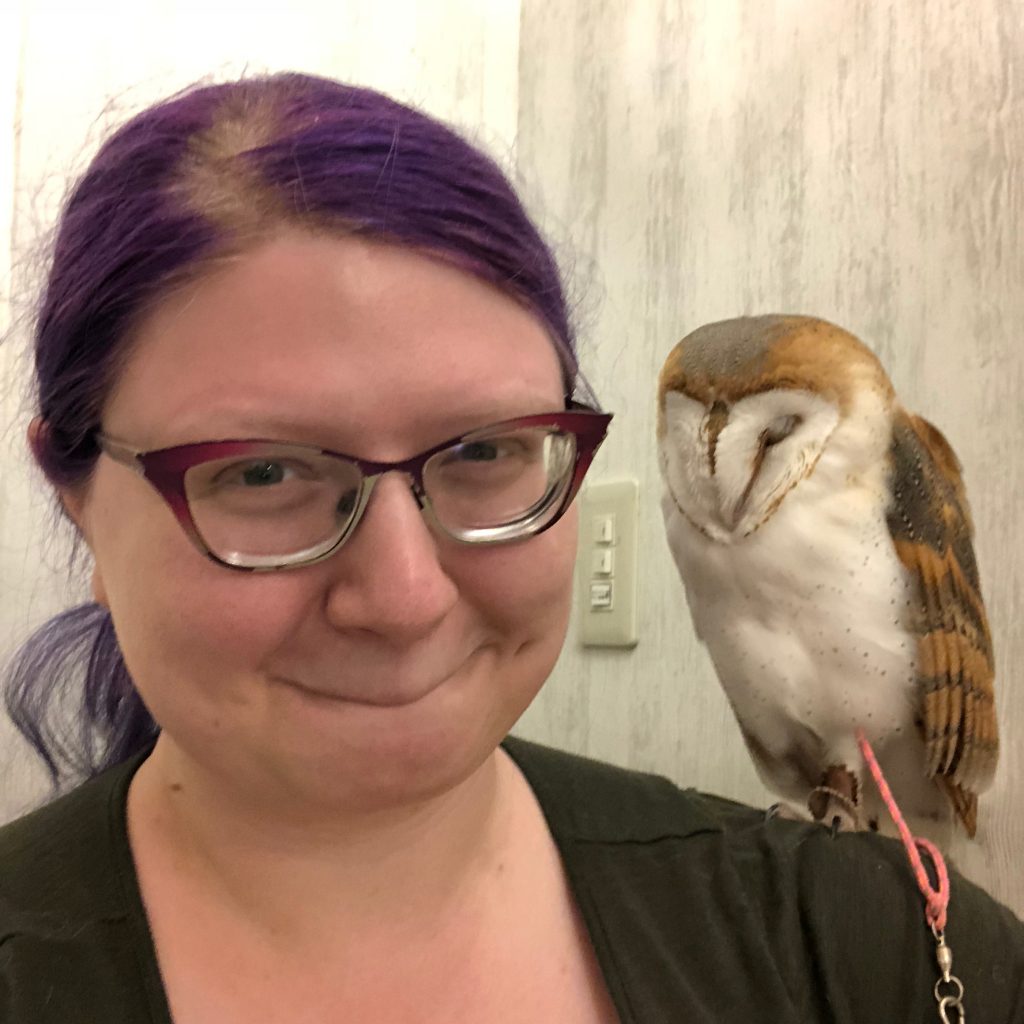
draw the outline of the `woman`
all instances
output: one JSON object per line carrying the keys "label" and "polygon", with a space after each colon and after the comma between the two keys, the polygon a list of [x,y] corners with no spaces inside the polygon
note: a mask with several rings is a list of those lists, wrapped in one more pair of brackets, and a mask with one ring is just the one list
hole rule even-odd
{"label": "woman", "polygon": [[[571,503],[610,417],[575,404],[580,389],[565,301],[553,259],[495,165],[441,124],[374,93],[304,76],[284,75],[192,90],[138,115],[107,142],[70,198],[61,223],[35,340],[40,411],[29,432],[33,451],[94,557],[94,605],[65,616],[30,643],[11,681],[8,703],[57,776],[76,763],[93,780],[0,832],[0,1018],[18,1022],[583,1021],[931,1019],[936,966],[899,849],[866,836],[839,837],[677,790],[666,781],[613,769],[505,738],[557,660],[570,607],[577,520]],[[973,1012],[1007,1022],[1024,1011],[1024,939],[1012,916],[960,881],[949,935]],[[48,729],[44,706],[84,652],[83,741],[74,749]]]}

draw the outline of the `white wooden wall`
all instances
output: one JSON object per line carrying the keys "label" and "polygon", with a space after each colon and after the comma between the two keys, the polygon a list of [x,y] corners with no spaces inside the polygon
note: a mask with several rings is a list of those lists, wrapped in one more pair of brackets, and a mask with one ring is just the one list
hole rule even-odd
{"label": "white wooden wall", "polygon": [[584,355],[597,391],[619,418],[593,472],[599,477],[638,475],[641,486],[641,640],[634,652],[602,652],[569,643],[554,678],[521,725],[521,731],[595,756],[665,772],[680,782],[758,804],[766,801],[708,659],[694,638],[683,594],[663,537],[654,446],[656,373],[675,341],[704,322],[754,312],[811,313],[834,320],[867,341],[883,359],[906,406],[930,418],[945,431],[964,462],[978,533],[977,551],[996,644],[998,703],[1005,743],[995,788],[982,800],[981,842],[954,849],[958,866],[1024,915],[1024,741],[1014,733],[1024,730],[1024,543],[1024,5],[1014,0],[639,0],[523,0],[518,158],[523,173],[536,181],[549,225],[574,246],[583,305]]}
{"label": "white wooden wall", "polygon": [[[1012,736],[1024,724],[1024,688],[1014,686],[1013,667],[1024,658],[1024,557],[1015,532],[1024,525],[1024,362],[1015,333],[1024,322],[1024,248],[1020,245],[1024,164],[1024,7],[1015,0],[881,0],[563,0],[312,3],[251,5],[242,17],[234,4],[140,0],[134,5],[23,0],[0,11],[0,131],[19,145],[0,152],[0,199],[15,190],[13,294],[31,295],[31,250],[71,172],[81,166],[104,127],[156,96],[205,74],[242,69],[294,67],[376,85],[469,127],[506,162],[515,157],[529,201],[555,241],[573,279],[585,365],[599,393],[618,417],[594,478],[637,475],[641,483],[641,642],[633,652],[583,650],[574,629],[555,674],[518,729],[521,734],[613,761],[663,772],[680,782],[756,803],[766,802],[705,654],[696,642],[662,533],[653,445],[655,375],[674,341],[702,322],[743,313],[785,310],[823,315],[856,332],[881,354],[907,406],[931,418],[948,434],[964,463],[979,533],[978,552],[997,645],[999,708],[1007,741],[996,786],[983,803],[981,843],[954,851],[959,866],[1024,915],[1024,874],[1017,865],[1024,836],[1023,748]],[[0,650],[68,598],[63,547],[43,542],[45,507],[24,471],[6,471],[0,485]],[[14,814],[38,789],[23,750],[0,731],[0,819]],[[8,465],[24,431],[16,343],[0,350],[3,448]]]}

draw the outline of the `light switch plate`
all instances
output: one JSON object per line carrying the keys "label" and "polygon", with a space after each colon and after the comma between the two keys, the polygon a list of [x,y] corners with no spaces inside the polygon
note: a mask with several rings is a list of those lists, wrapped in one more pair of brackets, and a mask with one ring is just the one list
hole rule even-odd
{"label": "light switch plate", "polygon": [[[582,643],[586,646],[633,648],[637,643],[637,530],[639,485],[635,479],[588,482],[581,497],[581,547],[579,560],[580,592],[579,607]],[[612,574],[598,573],[601,561],[599,552],[611,552]],[[611,588],[611,601],[604,600],[607,585]],[[607,522],[613,523],[610,542]]]}

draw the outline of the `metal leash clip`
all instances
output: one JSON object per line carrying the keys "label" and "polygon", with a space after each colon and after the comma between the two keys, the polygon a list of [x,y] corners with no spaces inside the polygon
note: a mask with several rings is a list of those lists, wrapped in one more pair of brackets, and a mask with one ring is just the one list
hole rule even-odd
{"label": "metal leash clip", "polygon": [[964,987],[960,979],[951,973],[953,958],[952,952],[945,940],[944,931],[937,929],[933,924],[932,931],[937,943],[936,956],[941,975],[934,988],[934,993],[938,1006],[939,1017],[943,1024],[965,1024],[966,1015],[963,1003]]}

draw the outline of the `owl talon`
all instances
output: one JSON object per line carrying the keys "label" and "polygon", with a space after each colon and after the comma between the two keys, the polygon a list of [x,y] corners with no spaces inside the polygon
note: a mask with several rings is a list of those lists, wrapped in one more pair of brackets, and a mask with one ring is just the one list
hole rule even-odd
{"label": "owl talon", "polygon": [[777,820],[806,822],[810,819],[807,811],[796,805],[783,801],[772,804],[764,811],[764,824]]}
{"label": "owl talon", "polygon": [[812,790],[808,798],[808,807],[816,821],[823,823],[831,822],[830,828],[833,838],[843,826],[850,830],[860,830],[864,828],[861,817],[858,796],[859,788],[856,776],[843,765],[831,765],[823,774],[821,783]]}
{"label": "owl talon", "polygon": [[857,805],[840,793],[820,785],[813,792],[808,802],[815,820],[829,828],[833,838],[840,830],[859,831],[865,828]]}

